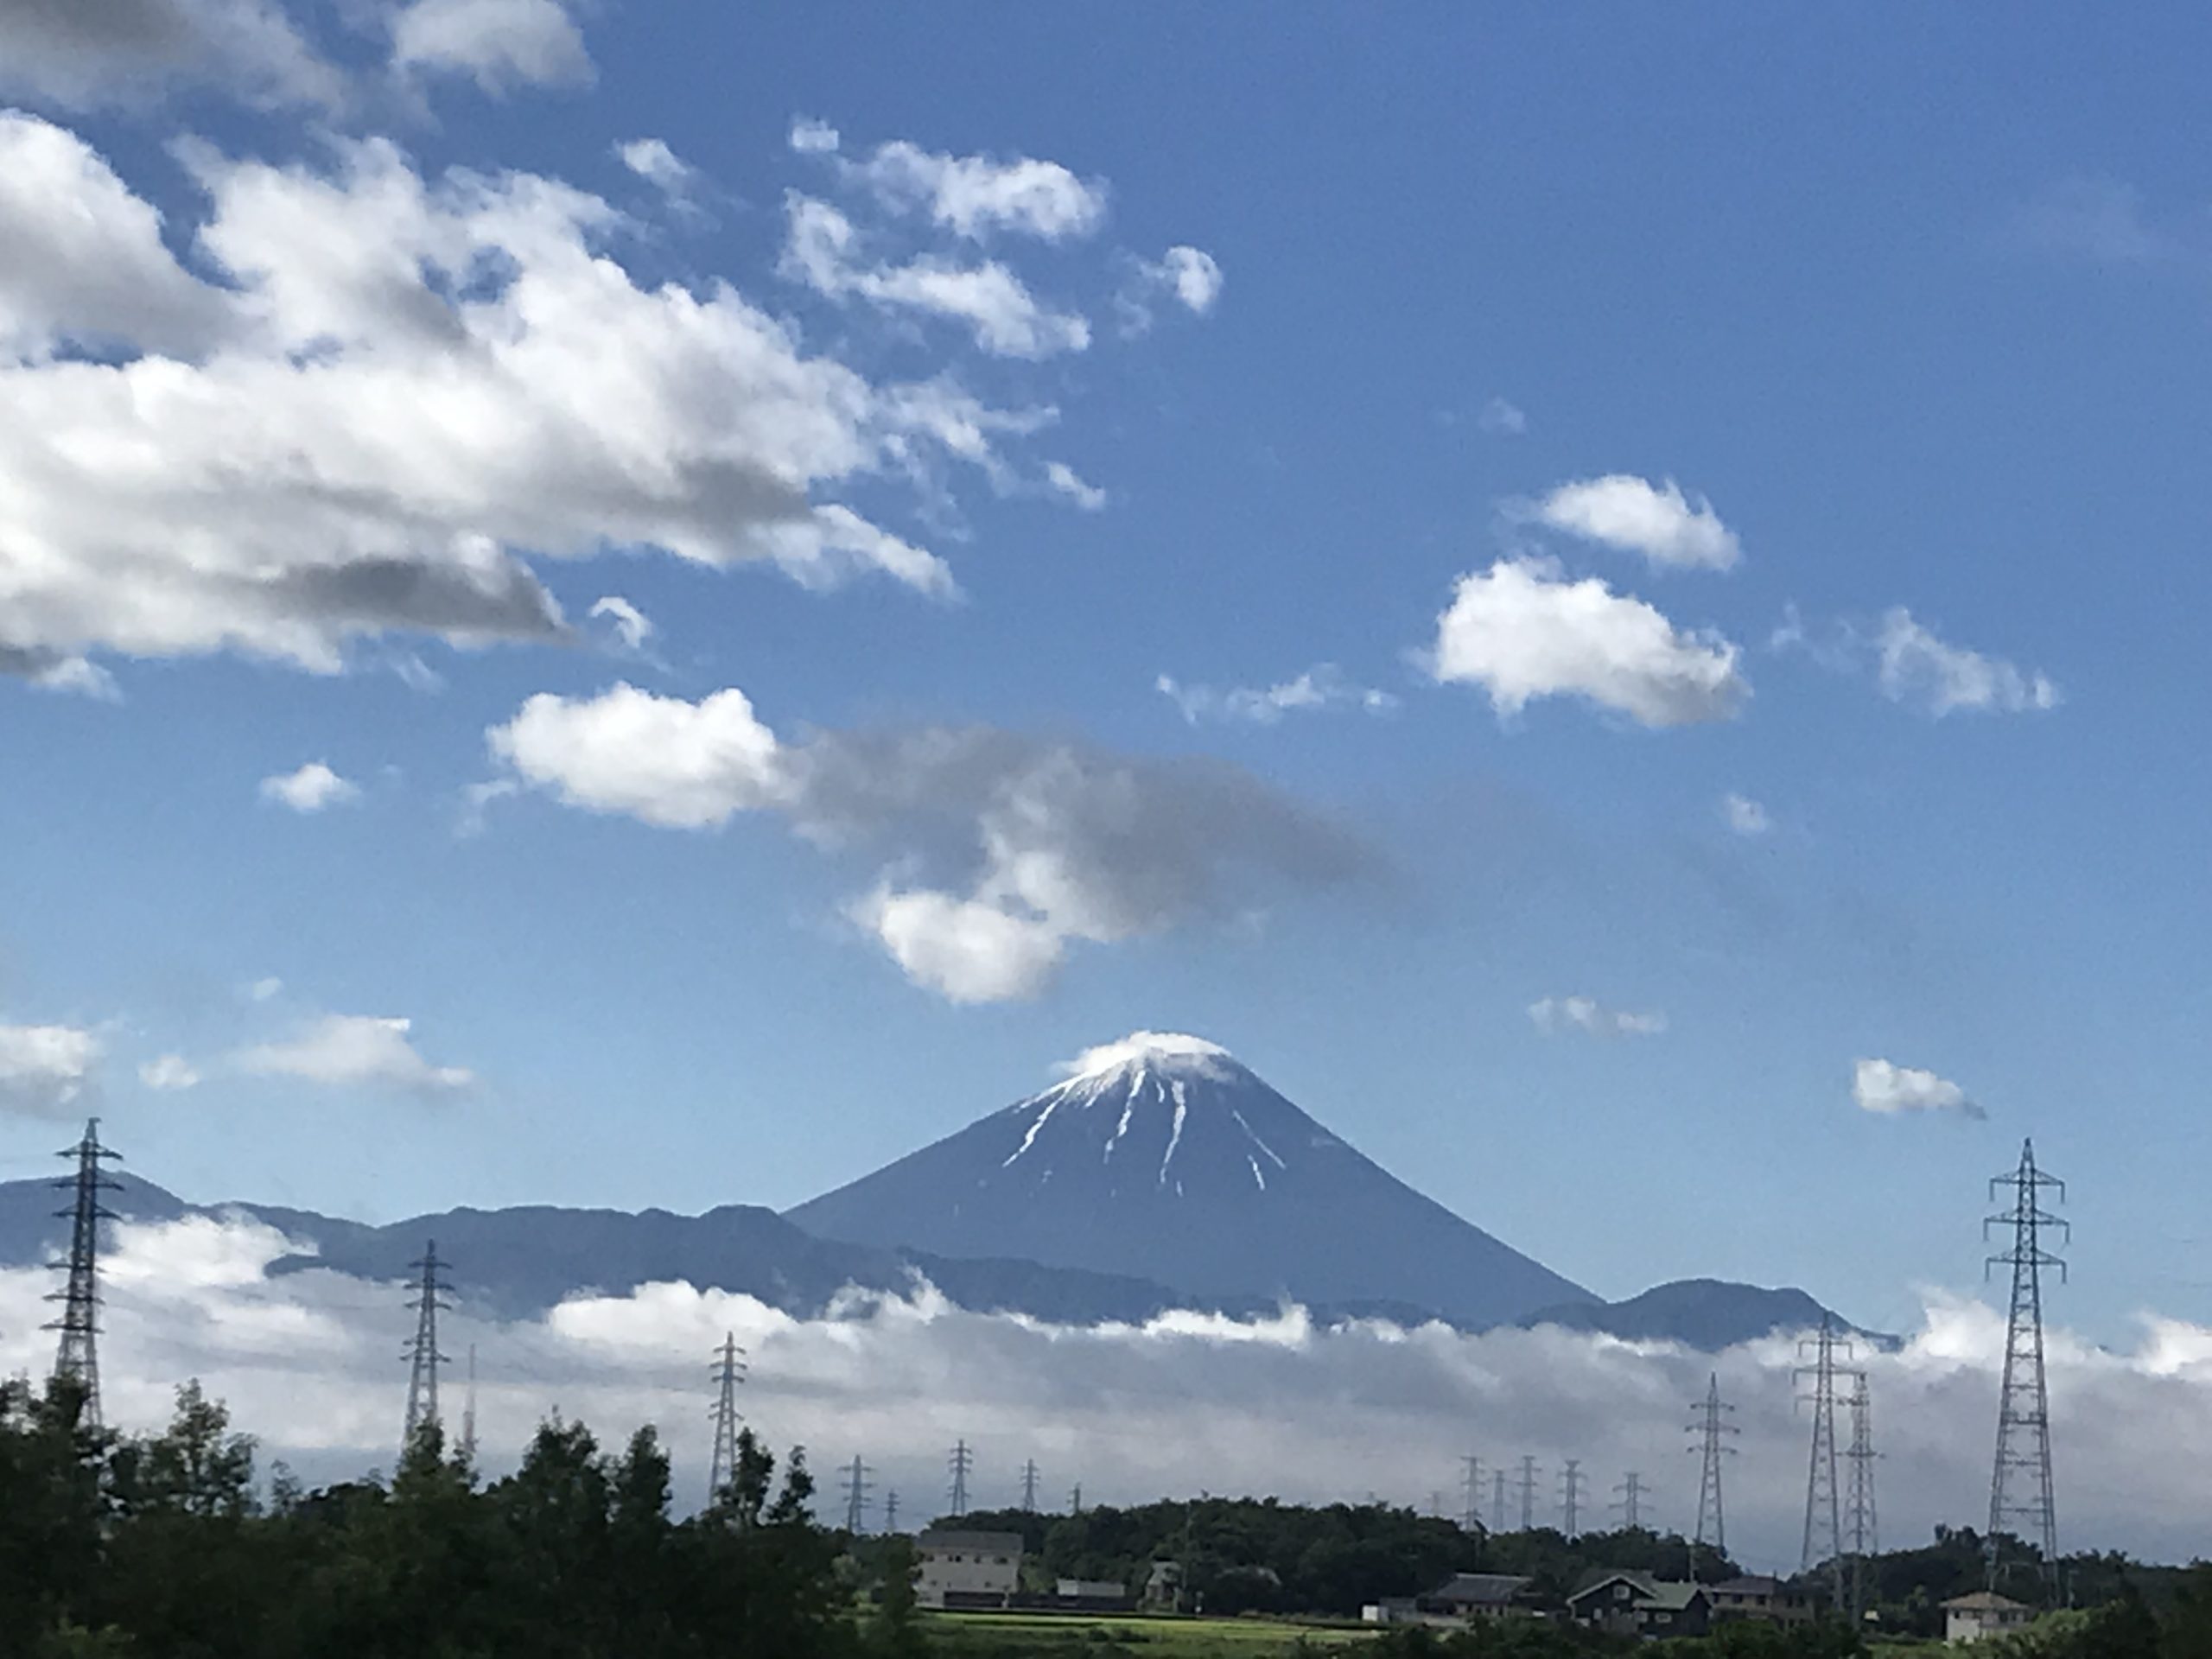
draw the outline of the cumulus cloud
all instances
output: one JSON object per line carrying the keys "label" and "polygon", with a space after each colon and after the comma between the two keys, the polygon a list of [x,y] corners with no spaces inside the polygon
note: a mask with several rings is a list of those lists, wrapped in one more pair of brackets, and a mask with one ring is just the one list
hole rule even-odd
{"label": "cumulus cloud", "polygon": [[0,94],[74,109],[137,105],[182,85],[205,83],[256,106],[337,105],[345,95],[342,78],[303,37],[275,0],[0,0]]}
{"label": "cumulus cloud", "polygon": [[412,0],[391,16],[392,63],[405,72],[433,71],[466,75],[487,92],[501,93],[526,86],[583,83],[594,79],[594,68],[579,29],[559,0]]}
{"label": "cumulus cloud", "polygon": [[98,1035],[90,1030],[60,1025],[28,1026],[0,1024],[0,1114],[36,1116],[64,1116],[86,1103],[93,1087],[94,1072],[103,1049]]}
{"label": "cumulus cloud", "polygon": [[1533,1023],[1547,1035],[1572,1030],[1599,1037],[1629,1037],[1662,1034],[1669,1028],[1667,1017],[1662,1012],[1633,1012],[1606,1007],[1588,996],[1572,995],[1560,997],[1546,997],[1530,1004],[1527,1011]]}
{"label": "cumulus cloud", "polygon": [[1887,612],[1874,643],[1878,654],[1878,683],[1884,695],[1895,702],[1913,703],[1938,717],[1957,711],[2013,713],[2051,710],[2063,700],[2058,686],[2043,672],[2024,672],[2009,661],[1946,643],[1900,606]]}
{"label": "cumulus cloud", "polygon": [[1134,277],[1116,297],[1124,334],[1135,335],[1148,330],[1154,319],[1151,303],[1161,295],[1171,296],[1194,315],[1208,315],[1217,301],[1226,280],[1219,265],[1211,255],[1193,246],[1179,245],[1170,248],[1160,261],[1136,260]]}
{"label": "cumulus cloud", "polygon": [[307,1023],[288,1041],[250,1046],[232,1056],[233,1065],[251,1075],[286,1077],[324,1085],[383,1087],[424,1096],[453,1094],[473,1087],[475,1075],[465,1068],[432,1065],[416,1049],[410,1037],[412,1023],[409,1019],[330,1014]]}
{"label": "cumulus cloud", "polygon": [[1514,557],[1461,578],[1425,663],[1438,682],[1480,684],[1501,716],[1518,714],[1533,698],[1577,696],[1651,728],[1663,728],[1729,718],[1739,709],[1750,689],[1737,670],[1738,648],[1714,632],[1680,631],[1650,604],[1614,592],[1599,578],[1567,582],[1552,561]]}
{"label": "cumulus cloud", "polygon": [[1721,811],[1724,821],[1733,834],[1746,837],[1757,837],[1770,833],[1773,821],[1766,807],[1758,801],[1732,791],[1723,796]]}
{"label": "cumulus cloud", "polygon": [[690,194],[700,178],[698,169],[679,158],[664,139],[645,138],[620,143],[613,147],[617,156],[627,168],[671,198],[683,199]]}
{"label": "cumulus cloud", "polygon": [[833,154],[840,150],[841,136],[835,127],[817,120],[803,118],[794,122],[790,130],[788,143],[793,152],[809,155]]}
{"label": "cumulus cloud", "polygon": [[[982,240],[995,233],[1026,235],[1049,242],[1089,236],[1104,221],[1109,194],[1103,181],[1084,181],[1058,162],[1023,156],[1005,160],[981,155],[958,156],[929,151],[906,141],[894,141],[880,145],[867,157],[844,164],[847,177],[865,186],[884,208],[894,213],[921,213],[938,226],[968,239]],[[817,153],[836,149],[836,133],[821,142],[823,129],[804,123],[793,128],[793,148]]]}
{"label": "cumulus cloud", "polygon": [[359,786],[339,775],[323,761],[315,761],[303,765],[293,772],[263,779],[258,789],[263,800],[282,804],[300,814],[316,813],[332,805],[353,802],[359,798]]}
{"label": "cumulus cloud", "polygon": [[1226,909],[1253,888],[1340,886],[1366,871],[1369,856],[1354,839],[1236,769],[1216,762],[1149,760],[983,728],[823,733],[788,744],[760,721],[743,692],[729,688],[694,702],[619,685],[593,698],[537,695],[486,741],[511,777],[576,808],[625,814],[664,829],[717,829],[741,814],[768,810],[823,849],[885,860],[876,885],[847,909],[917,982],[958,1001],[1033,995],[1047,986],[1071,944],[1145,937]]}
{"label": "cumulus cloud", "polygon": [[1010,268],[996,259],[974,263],[929,253],[902,263],[871,260],[851,219],[830,203],[794,193],[787,200],[788,233],[780,268],[787,276],[831,299],[859,297],[885,309],[912,311],[953,321],[969,327],[979,349],[994,355],[1034,359],[1088,348],[1090,327],[1081,315],[1053,310],[1039,299]]}
{"label": "cumulus cloud", "polygon": [[1157,677],[1154,689],[1174,703],[1186,721],[1195,725],[1204,721],[1238,721],[1272,726],[1287,713],[1338,708],[1357,709],[1370,714],[1383,714],[1399,707],[1399,699],[1389,692],[1353,683],[1334,664],[1320,664],[1288,680],[1262,688],[1237,687],[1224,690],[1209,686],[1185,684],[1164,673]]}
{"label": "cumulus cloud", "polygon": [[1482,431],[1496,435],[1516,436],[1524,435],[1528,429],[1528,419],[1523,410],[1503,397],[1492,397],[1485,403],[1478,416],[1478,425]]}
{"label": "cumulus cloud", "polygon": [[1901,1066],[1882,1058],[1860,1058],[1855,1063],[1853,1084],[1853,1102],[1863,1110],[1885,1116],[1916,1113],[1946,1113],[1974,1119],[1986,1118],[1986,1110],[1968,1096],[1961,1086],[1928,1070]]}
{"label": "cumulus cloud", "polygon": [[[479,1426],[489,1474],[504,1473],[553,1405],[617,1445],[640,1422],[656,1422],[671,1447],[680,1492],[701,1491],[710,1445],[697,1389],[706,1357],[732,1330],[753,1358],[746,1415],[776,1446],[804,1443],[823,1468],[861,1452],[919,1516],[942,1486],[943,1446],[965,1436],[979,1454],[970,1492],[978,1503],[1014,1503],[1026,1457],[1102,1503],[1213,1492],[1277,1493],[1292,1501],[1385,1500],[1417,1507],[1461,1454],[1683,1471],[1654,1480],[1650,1513],[1663,1528],[1693,1524],[1698,1486],[1681,1453],[1683,1409],[1715,1371],[1743,1433],[1727,1472],[1731,1544],[1751,1568],[1795,1570],[1802,1526],[1804,1419],[1794,1404],[1795,1340],[1784,1335],[1714,1357],[1548,1329],[1473,1335],[1371,1322],[1325,1326],[1295,1308],[1253,1322],[1173,1313],[1140,1325],[1073,1326],[963,1311],[923,1284],[906,1299],[853,1295],[829,1319],[798,1319],[747,1297],[681,1283],[649,1285],[626,1297],[580,1294],[541,1319],[499,1323],[463,1293],[442,1333],[448,1351],[480,1354]],[[317,1484],[392,1466],[404,1398],[391,1357],[409,1330],[402,1289],[316,1268],[275,1270],[311,1244],[243,1216],[118,1226],[108,1269],[102,1385],[110,1419],[133,1431],[165,1422],[176,1381],[197,1375],[264,1446]],[[2131,1350],[2106,1352],[2053,1327],[2048,1338],[2051,1405],[2068,1503],[2068,1545],[2124,1549],[2150,1560],[2185,1560],[2202,1548],[2201,1468],[2212,1458],[2212,1331],[2154,1317]],[[1898,1351],[1862,1354],[1885,1454],[1877,1473],[1886,1536],[1900,1544],[1983,1516],[2004,1339],[2002,1316],[1980,1302],[1931,1292],[1919,1326]],[[36,1373],[52,1357],[40,1333],[52,1275],[30,1264],[0,1269],[0,1369]]]}
{"label": "cumulus cloud", "polygon": [[1659,486],[1632,474],[1613,474],[1560,485],[1533,506],[1534,518],[1547,526],[1619,550],[1638,553],[1655,567],[1727,570],[1740,560],[1740,543],[1702,496],[1690,500],[1671,479]]}
{"label": "cumulus cloud", "polygon": [[201,1080],[201,1074],[184,1056],[169,1052],[139,1065],[138,1075],[145,1087],[162,1091],[184,1090],[195,1087]]}
{"label": "cumulus cloud", "polygon": [[[171,255],[156,213],[73,132],[19,113],[0,122],[0,670],[33,675],[101,651],[161,658],[237,650],[325,672],[343,669],[352,641],[406,632],[461,644],[563,637],[567,621],[530,562],[649,547],[714,567],[769,561],[813,587],[873,570],[933,595],[954,591],[943,561],[827,495],[879,475],[925,479],[957,461],[998,480],[1008,466],[993,446],[1051,417],[987,410],[940,374],[917,384],[874,385],[834,359],[805,354],[793,333],[725,284],[640,286],[606,245],[620,217],[601,198],[530,174],[423,175],[385,141],[333,141],[326,164],[273,167],[191,145],[182,151],[208,204],[190,237],[208,281]],[[910,279],[1010,351],[1058,349],[1081,338],[1080,320],[1008,311],[1013,288],[932,288],[922,271]]]}

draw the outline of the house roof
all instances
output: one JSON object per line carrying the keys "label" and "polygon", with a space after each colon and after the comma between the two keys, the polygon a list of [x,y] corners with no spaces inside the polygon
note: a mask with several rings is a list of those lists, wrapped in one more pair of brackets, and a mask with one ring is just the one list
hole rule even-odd
{"label": "house roof", "polygon": [[1504,1574],[1462,1573],[1454,1574],[1452,1579],[1428,1593],[1427,1599],[1498,1606],[1510,1601],[1532,1581],[1529,1577]]}
{"label": "house roof", "polygon": [[1636,1591],[1638,1599],[1661,1611],[1677,1611],[1687,1609],[1694,1599],[1705,1593],[1705,1586],[1694,1582],[1661,1580],[1642,1572],[1598,1570],[1586,1576],[1585,1583],[1568,1598],[1569,1604],[1579,1602],[1618,1582],[1626,1582]]}
{"label": "house roof", "polygon": [[1943,1610],[1967,1611],[2033,1611],[2032,1608],[2027,1605],[1986,1590],[1955,1598],[1941,1604]]}
{"label": "house roof", "polygon": [[1710,1591],[1733,1594],[1775,1596],[1780,1593],[1783,1588],[1782,1581],[1773,1577],[1755,1575],[1741,1575],[1709,1586]]}
{"label": "house roof", "polygon": [[916,1539],[917,1548],[927,1551],[984,1554],[1020,1555],[1024,1550],[1024,1540],[1020,1534],[995,1532],[927,1531]]}

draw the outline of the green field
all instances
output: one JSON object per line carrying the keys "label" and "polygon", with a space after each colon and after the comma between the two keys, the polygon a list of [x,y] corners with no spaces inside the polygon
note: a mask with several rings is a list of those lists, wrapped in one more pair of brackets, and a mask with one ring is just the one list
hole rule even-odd
{"label": "green field", "polygon": [[963,1659],[1058,1659],[1073,1656],[1141,1656],[1141,1659],[1277,1659],[1277,1656],[1317,1656],[1354,1652],[1374,1634],[1363,1629],[1248,1619],[1160,1618],[946,1612],[925,1617],[932,1649]]}

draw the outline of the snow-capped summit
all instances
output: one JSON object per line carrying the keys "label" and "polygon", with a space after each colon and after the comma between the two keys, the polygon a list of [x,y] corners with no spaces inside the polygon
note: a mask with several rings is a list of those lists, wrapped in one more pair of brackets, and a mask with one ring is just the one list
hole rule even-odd
{"label": "snow-capped summit", "polygon": [[1435,1311],[1473,1325],[1509,1321],[1537,1308],[1595,1299],[1397,1180],[1306,1115],[1217,1045],[1194,1036],[1141,1031],[1086,1051],[1065,1066],[1062,1081],[906,1158],[791,1211],[788,1217],[817,1236],[964,1257],[1002,1257],[1143,1277],[1194,1295],[1276,1294],[1328,1304],[1391,1303]]}

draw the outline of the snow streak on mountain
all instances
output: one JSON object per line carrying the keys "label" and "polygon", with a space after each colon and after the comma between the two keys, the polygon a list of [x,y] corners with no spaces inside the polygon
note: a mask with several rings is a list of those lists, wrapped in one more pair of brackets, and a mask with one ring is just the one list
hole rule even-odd
{"label": "snow streak on mountain", "polygon": [[1543,1307],[1596,1299],[1414,1191],[1341,1141],[1216,1045],[1190,1036],[1141,1032],[1083,1054],[1061,1084],[790,1212],[789,1218],[817,1236],[964,1257],[1015,1257],[1058,1266],[1142,1276],[1193,1295],[1281,1294],[1303,1301],[1433,1311],[1473,1325],[1507,1322]]}

